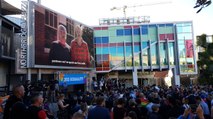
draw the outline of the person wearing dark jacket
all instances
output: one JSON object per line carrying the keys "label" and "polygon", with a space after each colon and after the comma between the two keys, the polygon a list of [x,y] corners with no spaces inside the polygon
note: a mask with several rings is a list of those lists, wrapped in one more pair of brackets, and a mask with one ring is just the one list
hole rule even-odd
{"label": "person wearing dark jacket", "polygon": [[121,98],[117,100],[117,104],[116,105],[113,109],[113,118],[116,119],[123,119],[126,115],[126,111],[127,111],[124,107],[124,103],[125,103],[123,98]]}
{"label": "person wearing dark jacket", "polygon": [[153,105],[152,106],[152,112],[150,112],[148,119],[161,119],[161,118],[158,112],[159,110],[159,105],[155,104]]}
{"label": "person wearing dark jacket", "polygon": [[63,25],[59,25],[58,28],[58,33],[57,31],[58,39],[58,40],[52,42],[52,47],[51,45],[49,56],[49,60],[50,64],[59,65],[63,65],[63,64],[67,65],[71,59],[70,52],[70,46],[66,43],[67,33],[66,29]]}
{"label": "person wearing dark jacket", "polygon": [[5,106],[3,119],[25,119],[25,116],[24,115],[26,111],[26,106],[23,102],[23,98],[25,90],[24,91],[24,86],[22,85],[18,85],[14,87],[13,91],[13,95],[10,96],[7,101]]}
{"label": "person wearing dark jacket", "polygon": [[32,100],[32,105],[30,106],[29,107],[27,111],[27,115],[28,119],[48,119],[46,113],[42,108],[43,100],[43,98],[41,94],[34,94],[32,97],[31,102]]}
{"label": "person wearing dark jacket", "polygon": [[105,101],[104,97],[100,96],[101,97],[98,97],[96,101],[97,105],[97,106],[90,110],[88,114],[88,119],[110,119],[110,114],[108,109],[104,107],[105,105]]}

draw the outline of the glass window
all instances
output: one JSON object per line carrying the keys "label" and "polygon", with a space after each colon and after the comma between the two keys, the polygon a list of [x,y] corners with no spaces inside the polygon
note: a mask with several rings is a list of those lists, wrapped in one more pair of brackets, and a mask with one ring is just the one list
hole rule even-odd
{"label": "glass window", "polygon": [[109,43],[109,38],[107,37],[102,37],[102,43]]}
{"label": "glass window", "polygon": [[192,33],[179,33],[178,36],[178,40],[181,39],[192,39]]}
{"label": "glass window", "polygon": [[157,50],[156,45],[152,45],[151,48],[151,58],[152,64],[153,66],[157,66],[158,65],[157,56]]}
{"label": "glass window", "polygon": [[144,67],[145,66],[149,66],[149,61],[148,63],[149,58],[147,57],[149,56],[148,53],[149,55],[148,50],[147,48],[146,50],[144,50],[142,55],[143,63],[142,61]]}
{"label": "glass window", "polygon": [[160,63],[162,66],[167,65],[168,65],[168,60],[166,54],[166,43],[160,43]]}
{"label": "glass window", "polygon": [[96,61],[101,61],[101,55],[96,55]]}
{"label": "glass window", "polygon": [[139,53],[140,51],[140,49],[138,45],[135,45],[134,47],[134,51],[135,53]]}
{"label": "glass window", "polygon": [[126,46],[126,57],[132,56],[132,47],[130,46]]}
{"label": "glass window", "polygon": [[134,60],[135,66],[141,66],[140,63],[141,65],[140,61],[140,57],[141,53],[138,53],[138,54],[134,56]]}
{"label": "glass window", "polygon": [[144,28],[144,30],[142,27],[142,35],[147,35],[148,33],[148,28]]}
{"label": "glass window", "polygon": [[102,61],[96,61],[96,67],[102,67]]}
{"label": "glass window", "polygon": [[139,35],[140,34],[140,30],[141,29],[137,28],[135,29],[134,30],[134,35]]}
{"label": "glass window", "polygon": [[148,47],[149,42],[142,42],[142,47],[143,49]]}
{"label": "glass window", "polygon": [[102,60],[105,61],[109,61],[109,56],[110,55],[107,54],[103,55],[103,56]]}
{"label": "glass window", "polygon": [[102,54],[102,48],[100,47],[96,47],[96,54]]}
{"label": "glass window", "polygon": [[113,56],[116,56],[116,47],[110,47],[109,50],[110,50],[110,54]]}
{"label": "glass window", "polygon": [[116,29],[117,36],[123,36],[124,34],[124,30],[122,29],[118,29],[117,31]]}
{"label": "glass window", "polygon": [[101,42],[101,37],[94,37],[94,39],[96,44],[100,44]]}
{"label": "glass window", "polygon": [[133,30],[129,29],[125,29],[124,32],[125,35],[131,35],[132,34],[131,31]]}
{"label": "glass window", "polygon": [[109,51],[108,47],[102,47],[102,53],[100,54],[109,54]]}
{"label": "glass window", "polygon": [[171,65],[175,65],[174,60],[174,43],[169,43],[169,49],[168,47],[169,53],[170,66]]}

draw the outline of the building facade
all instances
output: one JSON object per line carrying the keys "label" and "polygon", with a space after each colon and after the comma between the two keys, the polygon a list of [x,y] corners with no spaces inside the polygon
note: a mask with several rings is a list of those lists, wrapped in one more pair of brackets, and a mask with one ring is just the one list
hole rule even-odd
{"label": "building facade", "polygon": [[9,15],[21,14],[21,10],[18,9],[6,2],[1,0],[0,15],[0,95],[5,93],[8,88],[9,85],[8,85],[15,76],[15,58],[16,50],[19,46],[18,43],[19,45],[20,38],[18,37],[20,33],[20,26],[10,20],[6,17],[4,16]]}
{"label": "building facade", "polygon": [[113,72],[117,72],[117,78],[123,74],[129,74],[131,82],[135,85],[138,85],[139,79],[147,76],[141,75],[145,72],[150,72],[169,70],[173,71],[173,84],[180,85],[180,75],[197,74],[197,69],[195,55],[195,50],[193,32],[193,25],[192,21],[186,21],[182,22],[177,22],[155,23],[126,24],[122,25],[105,25],[94,27],[94,44],[96,53],[95,57],[96,61],[96,69],[97,75],[103,76],[107,74],[108,75]]}

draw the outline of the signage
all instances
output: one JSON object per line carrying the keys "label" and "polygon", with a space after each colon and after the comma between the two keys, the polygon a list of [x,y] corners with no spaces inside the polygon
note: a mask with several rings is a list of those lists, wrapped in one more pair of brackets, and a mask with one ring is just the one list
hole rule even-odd
{"label": "signage", "polygon": [[68,74],[60,73],[59,76],[59,85],[63,86],[66,85],[66,86],[70,85],[81,84],[85,84],[86,83],[87,75],[88,74]]}

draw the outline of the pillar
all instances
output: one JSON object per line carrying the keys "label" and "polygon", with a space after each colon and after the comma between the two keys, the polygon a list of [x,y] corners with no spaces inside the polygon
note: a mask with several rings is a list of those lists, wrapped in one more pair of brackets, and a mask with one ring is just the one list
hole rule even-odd
{"label": "pillar", "polygon": [[41,80],[41,69],[38,69],[37,80]]}
{"label": "pillar", "polygon": [[173,71],[173,78],[174,82],[173,80],[174,83],[172,84],[180,86],[180,75],[177,74],[177,71],[175,67],[172,71]]}
{"label": "pillar", "polygon": [[29,67],[27,70],[27,79],[31,81],[31,69]]}
{"label": "pillar", "polygon": [[133,84],[134,86],[138,86],[138,79],[137,70],[133,70],[132,75],[133,73]]}

